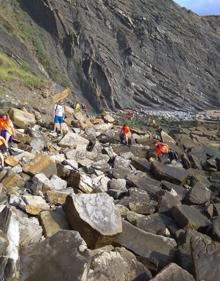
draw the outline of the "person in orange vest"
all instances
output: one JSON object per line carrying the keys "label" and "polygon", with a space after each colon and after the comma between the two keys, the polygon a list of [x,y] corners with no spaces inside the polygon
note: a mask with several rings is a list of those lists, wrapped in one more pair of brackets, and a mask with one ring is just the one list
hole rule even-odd
{"label": "person in orange vest", "polygon": [[14,126],[8,114],[5,114],[1,116],[0,121],[0,132],[1,136],[5,139],[5,142],[8,148],[9,141],[10,142],[12,142],[13,138],[13,137],[15,134]]}
{"label": "person in orange vest", "polygon": [[173,160],[177,160],[178,158],[178,157],[175,151],[171,150],[167,144],[160,142],[156,142],[154,151],[158,159],[161,160],[161,158],[166,157],[170,160],[170,162]]}
{"label": "person in orange vest", "polygon": [[131,132],[129,127],[128,127],[125,123],[121,129],[120,134],[120,141],[123,145],[124,144],[128,145],[131,139]]}

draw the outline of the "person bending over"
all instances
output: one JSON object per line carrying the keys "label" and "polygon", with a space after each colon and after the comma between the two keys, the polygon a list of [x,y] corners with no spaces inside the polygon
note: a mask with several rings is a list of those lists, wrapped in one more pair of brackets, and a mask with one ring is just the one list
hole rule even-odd
{"label": "person bending over", "polygon": [[155,147],[155,153],[159,161],[160,161],[164,158],[168,158],[170,161],[171,163],[172,161],[173,160],[178,160],[178,157],[176,152],[169,148],[170,147],[166,144],[161,142],[156,142]]}

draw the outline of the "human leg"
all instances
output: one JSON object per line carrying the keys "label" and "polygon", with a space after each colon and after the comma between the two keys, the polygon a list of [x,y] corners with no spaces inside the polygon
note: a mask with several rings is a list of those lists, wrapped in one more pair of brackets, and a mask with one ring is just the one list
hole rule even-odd
{"label": "human leg", "polygon": [[54,131],[56,132],[60,130],[59,118],[60,117],[56,116],[54,118]]}
{"label": "human leg", "polygon": [[7,147],[9,145],[9,141],[11,137],[11,135],[6,131],[5,139]]}
{"label": "human leg", "polygon": [[125,142],[127,146],[128,144],[128,134],[125,134]]}
{"label": "human leg", "polygon": [[1,164],[0,162],[1,167],[4,167],[4,157],[2,153],[0,151],[0,160]]}
{"label": "human leg", "polygon": [[63,122],[63,117],[59,117],[58,119],[59,125],[59,130],[62,135],[63,132],[63,124],[62,126]]}
{"label": "human leg", "polygon": [[120,133],[119,138],[120,136],[120,143],[123,144],[125,140],[125,137],[123,133]]}

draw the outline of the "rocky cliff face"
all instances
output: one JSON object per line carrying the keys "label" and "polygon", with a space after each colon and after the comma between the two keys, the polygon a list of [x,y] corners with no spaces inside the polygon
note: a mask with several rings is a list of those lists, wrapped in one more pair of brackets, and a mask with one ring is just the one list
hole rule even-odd
{"label": "rocky cliff face", "polygon": [[[81,0],[20,0],[17,9],[21,9],[31,28],[36,31],[32,35],[32,42],[35,49],[35,54],[54,80],[62,83],[71,85],[75,95],[87,99],[95,110],[99,110],[105,107],[112,109],[124,107],[131,107],[136,108],[147,107],[159,109],[175,109],[196,110],[219,106],[220,51],[219,17],[200,17],[178,6],[170,0],[116,0],[95,0],[91,1]],[[38,40],[41,44],[41,49],[38,48]],[[46,56],[41,56],[42,50]],[[0,47],[5,44],[1,42]]]}

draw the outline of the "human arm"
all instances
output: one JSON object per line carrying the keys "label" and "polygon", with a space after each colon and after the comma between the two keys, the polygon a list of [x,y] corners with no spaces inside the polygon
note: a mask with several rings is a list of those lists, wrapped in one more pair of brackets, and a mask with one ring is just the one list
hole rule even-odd
{"label": "human arm", "polygon": [[52,117],[54,118],[55,117],[56,109],[57,105],[56,104],[53,106],[52,113]]}

